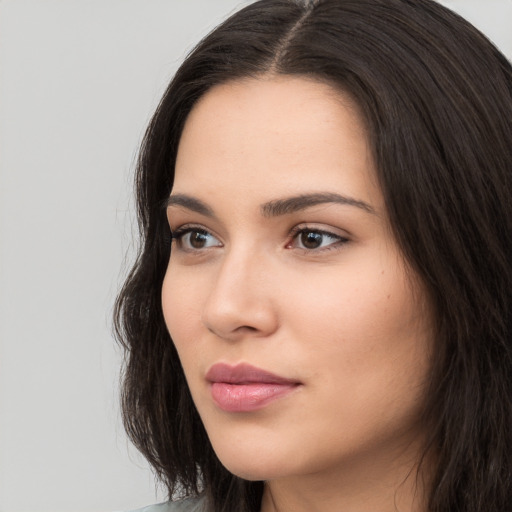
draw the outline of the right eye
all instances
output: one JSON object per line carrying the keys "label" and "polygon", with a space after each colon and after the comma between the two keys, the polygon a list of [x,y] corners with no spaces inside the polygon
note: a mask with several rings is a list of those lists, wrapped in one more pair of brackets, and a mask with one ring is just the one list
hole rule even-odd
{"label": "right eye", "polygon": [[172,239],[176,241],[177,246],[181,249],[188,251],[195,251],[215,247],[221,247],[222,243],[217,238],[207,231],[201,228],[195,227],[187,227],[185,228],[181,228],[173,232],[172,233]]}

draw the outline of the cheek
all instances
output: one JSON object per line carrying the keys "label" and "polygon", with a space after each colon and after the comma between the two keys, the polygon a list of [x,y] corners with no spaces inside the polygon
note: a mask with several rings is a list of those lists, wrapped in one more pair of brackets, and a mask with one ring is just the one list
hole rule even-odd
{"label": "cheek", "polygon": [[313,380],[318,379],[336,389],[342,388],[356,394],[378,396],[386,391],[397,392],[404,387],[420,382],[427,370],[431,345],[430,318],[426,311],[420,287],[409,282],[403,269],[392,260],[379,260],[381,265],[362,260],[350,267],[351,271],[315,276],[315,288],[310,294],[297,289],[289,295],[287,306],[290,332],[289,337],[300,341],[303,350],[309,354],[307,372]]}
{"label": "cheek", "polygon": [[[394,266],[378,266],[369,261],[361,261],[356,264],[349,264],[343,267],[322,272],[310,273],[307,280],[296,276],[289,276],[286,287],[289,292],[280,299],[287,308],[287,316],[295,319],[301,330],[310,328],[327,341],[338,331],[337,339],[361,348],[378,342],[389,334],[399,338],[416,328],[422,316],[419,298],[421,294],[415,292],[402,271]],[[360,343],[361,339],[367,340],[364,344]]]}
{"label": "cheek", "polygon": [[200,317],[198,307],[201,302],[201,296],[200,289],[194,285],[194,281],[188,278],[186,272],[174,272],[172,265],[170,265],[165,276],[162,287],[162,305],[165,323],[173,341],[181,357],[181,352],[187,347],[192,347],[190,341],[197,338],[197,331],[200,321]]}
{"label": "cheek", "polygon": [[162,305],[165,323],[168,331],[176,349],[191,393],[197,405],[198,387],[197,371],[201,371],[202,366],[198,366],[198,355],[205,350],[201,349],[200,314],[198,306],[202,303],[200,289],[194,286],[194,281],[188,278],[185,271],[175,272],[170,264],[164,279],[162,287]]}

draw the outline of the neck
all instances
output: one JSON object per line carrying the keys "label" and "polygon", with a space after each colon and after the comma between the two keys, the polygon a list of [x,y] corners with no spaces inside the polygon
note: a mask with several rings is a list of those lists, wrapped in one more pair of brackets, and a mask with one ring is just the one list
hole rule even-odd
{"label": "neck", "polygon": [[287,477],[266,482],[262,502],[261,512],[418,512],[426,512],[426,489],[424,472],[418,472],[418,468],[414,461],[418,458],[405,457],[378,459],[373,455],[366,460],[349,460],[339,467],[313,474]]}

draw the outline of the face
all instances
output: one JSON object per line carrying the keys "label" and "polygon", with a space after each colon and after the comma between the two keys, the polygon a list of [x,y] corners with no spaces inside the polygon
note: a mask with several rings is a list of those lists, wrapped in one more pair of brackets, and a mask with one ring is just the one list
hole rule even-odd
{"label": "face", "polygon": [[301,78],[273,77],[227,83],[209,90],[189,115],[179,145],[174,186],[167,211],[174,242],[162,292],[165,320],[180,357],[193,398],[217,456],[231,472],[248,479],[269,480],[313,473],[340,472],[365,460],[373,462],[402,453],[423,434],[418,424],[430,350],[429,322],[422,289],[403,260],[390,231],[383,200],[376,180],[363,122],[350,99],[327,85]]}

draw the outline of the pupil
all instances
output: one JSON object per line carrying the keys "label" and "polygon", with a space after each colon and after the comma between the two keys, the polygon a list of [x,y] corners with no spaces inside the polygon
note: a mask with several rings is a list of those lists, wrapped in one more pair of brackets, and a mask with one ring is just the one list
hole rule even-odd
{"label": "pupil", "polygon": [[192,246],[193,247],[197,249],[202,248],[203,248],[206,242],[206,237],[203,233],[199,232],[192,232],[190,238],[190,242]]}
{"label": "pupil", "polygon": [[303,232],[301,236],[301,240],[304,247],[310,249],[318,248],[322,242],[322,236],[320,233],[310,232]]}

